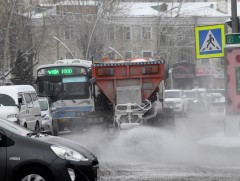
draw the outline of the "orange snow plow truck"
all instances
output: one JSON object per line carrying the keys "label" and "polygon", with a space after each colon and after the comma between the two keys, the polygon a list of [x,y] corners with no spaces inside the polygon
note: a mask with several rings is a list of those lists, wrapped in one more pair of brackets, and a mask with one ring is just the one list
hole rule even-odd
{"label": "orange snow plow truck", "polygon": [[111,117],[108,120],[110,125],[117,129],[129,129],[145,125],[148,126],[173,126],[175,121],[174,117],[174,113],[172,109],[165,106],[164,101],[164,88],[165,74],[164,65],[165,61],[161,59],[157,60],[149,58],[147,59],[144,58],[140,59],[124,60],[110,60],[92,64],[92,77],[91,81],[92,85],[92,95],[94,95],[95,103],[95,109]]}

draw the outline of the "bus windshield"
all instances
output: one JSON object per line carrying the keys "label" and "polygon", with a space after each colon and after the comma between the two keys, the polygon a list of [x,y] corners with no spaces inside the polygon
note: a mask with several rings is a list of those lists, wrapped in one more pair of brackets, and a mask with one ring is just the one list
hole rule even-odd
{"label": "bus windshield", "polygon": [[48,76],[38,77],[38,93],[41,95],[49,96],[54,102],[58,100],[66,100],[81,99],[85,99],[89,98],[90,94],[90,90],[89,87],[90,85],[88,81],[88,77],[86,76],[66,76],[68,77],[60,76],[51,76],[53,77]]}

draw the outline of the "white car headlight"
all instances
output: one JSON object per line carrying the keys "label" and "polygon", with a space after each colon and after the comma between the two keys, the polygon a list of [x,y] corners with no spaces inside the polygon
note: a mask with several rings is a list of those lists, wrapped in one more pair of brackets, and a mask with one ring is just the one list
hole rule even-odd
{"label": "white car headlight", "polygon": [[42,120],[51,120],[51,118],[47,115],[45,116],[44,116]]}
{"label": "white car headlight", "polygon": [[88,159],[86,158],[78,152],[69,148],[61,146],[53,145],[52,144],[51,148],[54,152],[57,155],[61,158],[67,160],[79,162],[77,161],[88,161]]}
{"label": "white car headlight", "polygon": [[10,118],[17,118],[18,119],[19,118],[18,114],[10,114],[12,115],[7,115],[7,119]]}

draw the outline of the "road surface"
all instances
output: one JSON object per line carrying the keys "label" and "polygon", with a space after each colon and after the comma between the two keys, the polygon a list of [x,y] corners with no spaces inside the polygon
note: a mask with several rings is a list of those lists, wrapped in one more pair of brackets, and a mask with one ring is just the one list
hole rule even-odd
{"label": "road surface", "polygon": [[227,181],[231,180],[236,181],[240,180],[240,149],[229,149],[203,146],[198,143],[201,139],[215,135],[216,133],[223,132],[224,128],[223,120],[210,120],[209,115],[199,114],[192,114],[187,118],[176,118],[176,128],[171,130],[156,128],[144,128],[144,127],[122,132],[118,134],[110,134],[95,129],[84,132],[63,135],[61,136],[81,143],[91,149],[98,157],[100,162],[99,177],[99,181],[147,181],[172,180],[181,181],[185,180],[194,181],[202,180],[207,181]]}

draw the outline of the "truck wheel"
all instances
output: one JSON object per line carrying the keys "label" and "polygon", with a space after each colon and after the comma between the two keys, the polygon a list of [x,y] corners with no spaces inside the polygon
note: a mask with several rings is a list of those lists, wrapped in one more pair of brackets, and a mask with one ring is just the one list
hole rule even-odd
{"label": "truck wheel", "polygon": [[57,136],[59,136],[59,131],[58,120],[57,119],[53,119],[52,122],[52,135]]}
{"label": "truck wheel", "polygon": [[17,177],[16,181],[27,181],[31,180],[46,181],[51,181],[53,180],[47,170],[46,170],[42,168],[37,168],[31,167],[33,168],[26,168],[21,171],[21,172]]}

